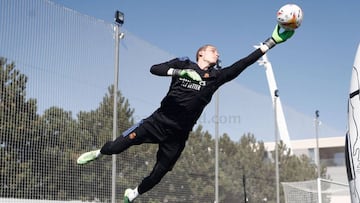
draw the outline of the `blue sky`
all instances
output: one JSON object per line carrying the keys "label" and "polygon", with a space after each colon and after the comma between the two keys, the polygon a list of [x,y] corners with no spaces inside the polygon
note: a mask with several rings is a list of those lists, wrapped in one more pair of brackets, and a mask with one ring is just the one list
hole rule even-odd
{"label": "blue sky", "polygon": [[[169,80],[150,75],[148,69],[151,64],[161,62],[175,56],[188,56],[194,60],[195,51],[202,45],[210,43],[218,47],[224,67],[252,52],[254,46],[270,37],[276,23],[276,11],[285,3],[296,3],[303,9],[304,17],[302,25],[291,39],[269,51],[267,55],[272,65],[289,128],[290,136],[299,139],[313,136],[312,120],[316,110],[320,110],[320,119],[323,124],[323,134],[331,136],[342,136],[347,127],[347,100],[350,82],[351,71],[357,46],[360,41],[360,29],[357,22],[360,17],[360,2],[353,0],[340,3],[339,1],[246,1],[230,0],[221,2],[213,0],[186,0],[180,1],[158,0],[50,0],[57,4],[112,24],[115,11],[119,10],[125,13],[125,23],[122,28],[127,34],[121,42],[120,53],[120,88],[130,100],[130,104],[135,108],[137,119],[146,116],[155,109],[166,92]],[[233,81],[220,89],[220,110],[229,124],[229,120],[239,115],[241,120],[219,128],[221,132],[254,132],[257,136],[264,133],[257,130],[273,124],[272,117],[271,100],[264,69],[255,63]],[[211,120],[214,107],[212,102],[200,121],[211,131],[214,123],[206,121]],[[146,78],[157,90],[146,87],[130,89],[128,85],[140,78]],[[145,60],[147,66],[124,68],[126,63]],[[102,41],[112,48],[112,40],[97,39],[98,33],[89,36],[95,41]],[[68,57],[64,54],[59,57],[49,56],[53,59],[46,61],[50,63]],[[148,52],[159,57],[146,60]],[[70,66],[72,58],[69,58],[64,66]],[[76,36],[80,39],[76,43],[82,44],[82,36]],[[76,54],[77,50],[68,50],[72,54]],[[98,64],[104,64],[100,59],[96,59]],[[105,90],[99,89],[101,95],[100,100]],[[301,132],[302,135],[294,135],[294,132]],[[268,135],[274,131],[266,129]],[[90,66],[93,61],[88,61],[86,65]],[[106,50],[97,50],[102,54]],[[96,94],[89,90],[88,94]],[[139,53],[134,56],[129,53]],[[112,76],[108,78],[103,79],[112,80]],[[79,102],[79,107],[85,104]],[[94,71],[94,78],[98,77]],[[262,138],[268,140],[273,137]],[[306,132],[300,131],[307,128]],[[100,25],[107,29],[106,25]],[[25,50],[23,46],[20,50]]]}
{"label": "blue sky", "polygon": [[[356,23],[360,16],[360,2],[353,0],[344,2],[334,1],[242,1],[232,0],[228,1],[202,0],[193,1],[189,0],[177,1],[160,0],[154,1],[144,0],[140,1],[128,0],[109,0],[105,1],[97,0],[56,0],[55,2],[80,12],[112,23],[115,10],[120,10],[125,13],[125,22],[123,28],[142,39],[176,56],[188,56],[192,58],[197,48],[203,44],[210,43],[218,47],[224,67],[247,54],[253,49],[253,45],[260,43],[269,37],[275,25],[275,14],[278,8],[287,3],[297,3],[304,11],[304,20],[302,26],[298,29],[292,39],[276,47],[267,54],[272,63],[282,103],[312,117],[316,109],[320,111],[320,119],[325,123],[339,130],[346,130],[347,120],[347,98],[350,81],[350,76],[355,54],[360,38],[360,28]],[[237,78],[236,82],[260,94],[269,95],[268,88],[264,72],[259,66],[254,65]],[[228,101],[233,98],[220,98]]]}

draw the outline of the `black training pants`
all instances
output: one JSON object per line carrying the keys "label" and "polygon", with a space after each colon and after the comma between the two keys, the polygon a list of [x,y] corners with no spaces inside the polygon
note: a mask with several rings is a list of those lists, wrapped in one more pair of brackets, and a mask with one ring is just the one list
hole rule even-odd
{"label": "black training pants", "polygon": [[149,176],[145,177],[142,181],[138,187],[139,194],[143,194],[151,189],[157,184],[158,184],[168,171],[171,171],[176,162],[180,156],[185,146],[186,141],[188,136],[188,133],[181,132],[172,130],[165,127],[153,121],[151,117],[133,126],[126,131],[118,137],[113,141],[107,142],[101,149],[101,153],[106,155],[119,154],[133,145],[139,145],[143,143],[153,143],[159,145],[156,157],[156,162]]}

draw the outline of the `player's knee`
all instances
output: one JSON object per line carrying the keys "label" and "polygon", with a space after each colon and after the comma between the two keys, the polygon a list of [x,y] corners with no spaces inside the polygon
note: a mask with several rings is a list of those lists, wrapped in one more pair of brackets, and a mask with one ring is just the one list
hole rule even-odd
{"label": "player's knee", "polygon": [[109,141],[103,145],[103,146],[101,149],[101,153],[103,154],[110,155],[114,154],[118,154],[122,152],[127,149],[127,148],[131,146],[131,142],[128,141],[128,138],[122,137],[123,136],[119,137],[114,141]]}
{"label": "player's knee", "polygon": [[108,155],[116,154],[116,151],[114,151],[113,142],[113,141],[110,141],[106,142],[103,146],[100,151],[102,155],[103,154]]}

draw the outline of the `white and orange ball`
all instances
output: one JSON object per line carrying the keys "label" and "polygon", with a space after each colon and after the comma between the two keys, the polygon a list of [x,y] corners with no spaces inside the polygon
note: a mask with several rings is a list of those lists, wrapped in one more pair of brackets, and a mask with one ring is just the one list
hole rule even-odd
{"label": "white and orange ball", "polygon": [[294,4],[286,4],[279,9],[277,13],[277,22],[280,26],[281,27],[286,30],[294,30],[301,26],[301,25],[303,18],[303,12],[301,8],[298,5]]}

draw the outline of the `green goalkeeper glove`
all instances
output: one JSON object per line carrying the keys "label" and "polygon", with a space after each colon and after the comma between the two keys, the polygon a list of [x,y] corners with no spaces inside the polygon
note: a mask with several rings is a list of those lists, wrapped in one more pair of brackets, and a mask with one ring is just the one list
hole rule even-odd
{"label": "green goalkeeper glove", "polygon": [[182,78],[184,78],[195,81],[202,81],[202,79],[200,75],[194,70],[190,69],[174,69],[173,74],[171,75],[176,75]]}
{"label": "green goalkeeper glove", "polygon": [[288,39],[292,37],[295,32],[294,30],[286,30],[280,33],[280,26],[277,24],[273,32],[271,37],[266,40],[263,44],[267,46],[270,49],[274,47],[277,44],[284,42]]}

